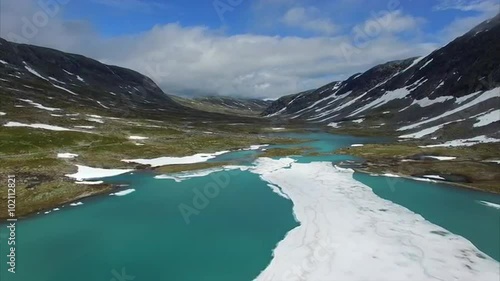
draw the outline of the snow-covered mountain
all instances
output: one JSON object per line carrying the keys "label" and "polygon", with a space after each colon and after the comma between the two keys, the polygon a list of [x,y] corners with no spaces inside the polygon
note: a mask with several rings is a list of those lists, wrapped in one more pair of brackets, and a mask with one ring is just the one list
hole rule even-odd
{"label": "snow-covered mountain", "polygon": [[88,110],[103,111],[116,115],[142,115],[146,114],[171,115],[182,113],[191,110],[173,101],[149,78],[137,72],[123,68],[104,64],[92,59],[79,55],[66,53],[52,49],[29,45],[13,43],[0,38],[0,95],[3,107],[14,106],[20,98],[32,100],[36,102],[52,106],[65,108],[70,107]]}
{"label": "snow-covered mountain", "polygon": [[479,25],[464,35],[427,56],[391,62],[377,66],[361,74],[356,74],[344,81],[333,82],[318,89],[284,97],[276,101],[264,111],[263,116],[297,119],[328,125],[335,128],[352,125],[385,128],[398,131],[401,138],[428,138],[437,139],[478,137],[483,140],[500,137],[500,14],[495,17]]}

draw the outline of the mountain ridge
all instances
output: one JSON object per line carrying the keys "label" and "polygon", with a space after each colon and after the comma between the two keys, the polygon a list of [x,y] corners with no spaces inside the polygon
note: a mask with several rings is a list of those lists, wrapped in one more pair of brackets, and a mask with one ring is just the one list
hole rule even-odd
{"label": "mountain ridge", "polygon": [[[262,115],[269,117],[279,117],[285,119],[298,119],[335,128],[348,125],[372,127],[376,126],[395,131],[407,131],[414,134],[413,138],[445,139],[452,136],[468,138],[483,135],[500,138],[498,123],[500,116],[496,116],[500,101],[500,14],[495,17],[482,23],[443,47],[423,57],[394,61],[376,66],[363,73],[353,75],[346,80],[333,82],[315,90],[286,97],[273,103]],[[468,130],[461,129],[464,132],[449,134],[458,123],[463,123]],[[479,121],[473,118],[493,118],[490,123],[477,125]],[[421,124],[426,126],[409,126],[423,119],[432,120]],[[411,139],[412,134],[400,134]]]}

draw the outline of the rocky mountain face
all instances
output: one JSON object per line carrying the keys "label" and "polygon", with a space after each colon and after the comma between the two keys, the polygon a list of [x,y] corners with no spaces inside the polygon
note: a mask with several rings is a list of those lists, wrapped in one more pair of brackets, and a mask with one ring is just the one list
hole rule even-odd
{"label": "rocky mountain face", "polygon": [[345,81],[334,82],[315,90],[284,97],[276,101],[264,111],[263,116],[300,119],[333,127],[353,126],[379,127],[400,132],[401,138],[419,138],[438,139],[478,137],[482,139],[500,138],[500,15],[497,15],[445,46],[424,57],[391,62],[377,66],[363,73],[354,75]]}
{"label": "rocky mountain face", "polygon": [[32,100],[36,102],[61,107],[74,107],[108,112],[112,114],[142,115],[147,114],[171,114],[189,113],[191,110],[175,102],[168,96],[149,78],[137,72],[116,66],[106,65],[92,59],[51,49],[35,46],[12,43],[0,38],[0,95],[3,103],[15,104],[19,98]]}

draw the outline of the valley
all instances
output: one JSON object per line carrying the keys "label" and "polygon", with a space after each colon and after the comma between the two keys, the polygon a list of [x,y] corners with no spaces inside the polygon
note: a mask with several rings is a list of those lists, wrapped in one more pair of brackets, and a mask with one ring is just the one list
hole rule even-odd
{"label": "valley", "polygon": [[[426,55],[385,62],[317,88],[295,93],[279,93],[283,96],[275,100],[246,97],[232,84],[233,96],[218,96],[208,89],[205,96],[175,95],[168,87],[139,72],[75,54],[0,39],[0,181],[11,183],[15,177],[15,193],[1,185],[0,200],[5,203],[15,195],[15,204],[0,210],[1,225],[15,218],[19,244],[18,274],[5,280],[100,280],[111,271],[114,281],[130,267],[140,280],[391,280],[498,280],[500,184],[500,13],[447,44]],[[259,75],[252,73],[236,78],[245,83]],[[259,82],[253,89],[266,89],[273,85]],[[275,73],[264,73],[260,79],[272,77]],[[207,52],[204,63],[214,54]],[[291,81],[278,77],[284,85]],[[46,253],[55,253],[49,260]]]}

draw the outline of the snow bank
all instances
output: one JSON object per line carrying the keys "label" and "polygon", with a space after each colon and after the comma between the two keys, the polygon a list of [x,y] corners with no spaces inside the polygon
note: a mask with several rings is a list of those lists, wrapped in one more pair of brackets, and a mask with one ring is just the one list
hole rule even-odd
{"label": "snow bank", "polygon": [[75,128],[90,129],[95,129],[95,126],[74,126]]}
{"label": "snow bank", "polygon": [[135,189],[128,189],[126,190],[120,191],[115,193],[111,193],[110,196],[123,196],[127,195],[136,191]]}
{"label": "snow bank", "polygon": [[480,116],[475,120],[477,120],[473,127],[479,127],[486,126],[492,123],[500,121],[500,109],[497,109]]}
{"label": "snow bank", "polygon": [[54,84],[51,85],[54,87],[60,89],[69,93],[73,95],[77,96],[79,95],[70,90],[58,85]]}
{"label": "snow bank", "polygon": [[75,183],[75,184],[86,185],[99,185],[105,183],[102,181],[78,181],[76,182]]}
{"label": "snow bank", "polygon": [[444,182],[445,178],[442,177],[437,175],[425,175],[422,177],[427,178],[438,180],[443,180]]}
{"label": "snow bank", "polygon": [[136,136],[129,136],[129,139],[132,140],[145,140],[149,139],[148,137]]}
{"label": "snow bank", "polygon": [[3,126],[8,127],[28,127],[38,129],[42,129],[54,131],[72,131],[88,133],[88,132],[76,130],[74,130],[62,127],[49,125],[45,124],[27,124],[16,122],[9,122]]}
{"label": "snow bank", "polygon": [[493,98],[499,97],[500,93],[500,87],[498,87],[488,91],[486,91],[474,99],[454,109],[448,111],[438,116],[416,123],[399,128],[398,131],[403,131],[413,129],[421,126],[421,125],[429,123],[443,118],[462,111],[466,109]]}
{"label": "snow bank", "polygon": [[81,165],[77,165],[78,170],[77,173],[73,174],[67,174],[66,176],[77,180],[80,181],[91,179],[95,179],[102,178],[111,177],[127,173],[132,171],[134,170],[128,169],[110,169],[94,168]]}
{"label": "snow bank", "polygon": [[104,121],[102,119],[96,118],[86,118],[87,121],[93,122],[97,123],[104,124]]}
{"label": "snow bank", "polygon": [[0,116],[5,116],[7,114],[4,112],[0,112]]}
{"label": "snow bank", "polygon": [[500,204],[497,204],[486,201],[478,201],[480,204],[500,210]]}
{"label": "snow bank", "polygon": [[54,108],[43,106],[43,105],[32,101],[28,99],[18,99],[20,100],[30,104],[31,105],[39,109],[50,111],[57,111],[62,110],[59,108]]}
{"label": "snow bank", "polygon": [[228,151],[220,151],[222,152],[211,153],[213,154],[204,153],[196,154],[191,156],[177,157],[162,157],[151,159],[129,159],[131,160],[125,159],[121,161],[129,163],[134,163],[146,165],[150,165],[152,167],[157,167],[169,165],[189,164],[205,162],[218,156],[230,152]]}
{"label": "snow bank", "polygon": [[498,262],[483,254],[469,241],[427,221],[419,215],[414,213],[403,207],[375,195],[369,187],[354,180],[352,170],[333,167],[330,163],[322,162],[303,164],[288,158],[277,160],[262,157],[250,171],[259,174],[263,180],[279,187],[294,203],[293,209],[300,226],[290,231],[273,252],[274,257],[269,265],[255,280],[275,280],[443,280],[498,280],[499,272]]}
{"label": "snow bank", "polygon": [[331,122],[333,123],[329,123],[327,126],[334,128],[339,128],[340,126],[340,124],[336,122]]}
{"label": "snow bank", "polygon": [[44,80],[49,81],[49,80],[41,75],[35,70],[27,65],[26,62],[22,62],[26,65],[24,66],[26,70],[32,74]]}
{"label": "snow bank", "polygon": [[430,158],[442,161],[444,161],[454,160],[458,157],[444,156],[423,156],[426,158]]}
{"label": "snow bank", "polygon": [[365,145],[363,144],[352,144],[351,147],[362,147]]}
{"label": "snow bank", "polygon": [[78,154],[66,153],[58,153],[57,156],[57,158],[66,159],[73,159],[79,156]]}
{"label": "snow bank", "polygon": [[444,147],[449,147],[468,146],[472,146],[481,143],[491,143],[500,142],[500,139],[490,138],[486,136],[483,135],[468,139],[459,139],[450,141],[440,144],[423,146],[419,146],[425,148]]}
{"label": "snow bank", "polygon": [[242,150],[258,150],[262,148],[270,146],[268,144],[264,144],[262,145],[252,145],[249,147]]}

